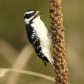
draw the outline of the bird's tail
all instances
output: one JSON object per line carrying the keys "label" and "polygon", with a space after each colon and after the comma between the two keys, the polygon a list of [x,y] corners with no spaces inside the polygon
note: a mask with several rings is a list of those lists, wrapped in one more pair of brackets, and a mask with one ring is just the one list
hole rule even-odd
{"label": "bird's tail", "polygon": [[54,64],[54,60],[51,58],[48,59],[50,63],[53,67],[55,70]]}

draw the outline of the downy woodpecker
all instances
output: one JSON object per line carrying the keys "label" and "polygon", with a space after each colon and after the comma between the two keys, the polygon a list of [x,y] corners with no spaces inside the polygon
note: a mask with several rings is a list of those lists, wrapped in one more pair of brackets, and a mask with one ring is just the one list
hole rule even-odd
{"label": "downy woodpecker", "polygon": [[51,57],[50,48],[49,50],[50,46],[50,38],[48,37],[48,33],[49,34],[47,29],[44,23],[40,18],[40,15],[44,12],[40,11],[33,10],[29,10],[25,12],[24,15],[24,19],[26,23],[26,30],[27,36],[29,40],[29,41],[32,45],[38,57],[41,58],[45,66],[47,66],[46,62],[50,62],[50,64],[54,66],[54,61]]}

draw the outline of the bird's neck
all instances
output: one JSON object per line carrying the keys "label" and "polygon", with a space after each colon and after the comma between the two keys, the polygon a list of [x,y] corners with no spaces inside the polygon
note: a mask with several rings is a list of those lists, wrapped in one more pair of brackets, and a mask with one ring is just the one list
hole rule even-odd
{"label": "bird's neck", "polygon": [[40,21],[41,21],[40,16],[37,17],[33,18],[35,17],[31,17],[30,19],[25,19],[26,24],[37,23]]}
{"label": "bird's neck", "polygon": [[37,17],[32,20],[33,23],[39,23],[37,22],[41,21],[40,16]]}

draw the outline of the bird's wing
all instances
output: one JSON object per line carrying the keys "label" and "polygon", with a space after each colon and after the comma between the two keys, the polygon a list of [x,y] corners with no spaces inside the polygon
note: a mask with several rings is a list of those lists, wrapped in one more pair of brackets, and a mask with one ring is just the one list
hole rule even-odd
{"label": "bird's wing", "polygon": [[45,66],[47,66],[46,62],[48,62],[48,58],[47,60],[46,56],[44,56],[44,53],[42,51],[42,47],[41,49],[40,43],[41,43],[39,38],[38,38],[36,33],[34,29],[33,31],[33,27],[32,29],[31,27],[27,25],[26,28],[26,30],[29,42],[31,43],[38,57],[41,58]]}

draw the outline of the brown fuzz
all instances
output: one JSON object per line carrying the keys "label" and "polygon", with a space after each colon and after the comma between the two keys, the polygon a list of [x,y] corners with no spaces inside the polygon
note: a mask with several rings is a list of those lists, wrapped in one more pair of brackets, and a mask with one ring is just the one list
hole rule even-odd
{"label": "brown fuzz", "polygon": [[54,66],[56,68],[55,73],[56,71],[56,78],[55,76],[56,84],[68,84],[69,80],[68,82],[68,75],[67,62],[66,49],[66,45],[64,35],[63,19],[62,16],[63,18],[62,9],[61,0],[49,0],[49,4],[50,6],[49,11],[50,11],[51,29],[52,31],[56,31],[54,32],[52,32],[52,38],[53,48],[54,58],[53,56],[54,60],[54,63],[55,61]]}

